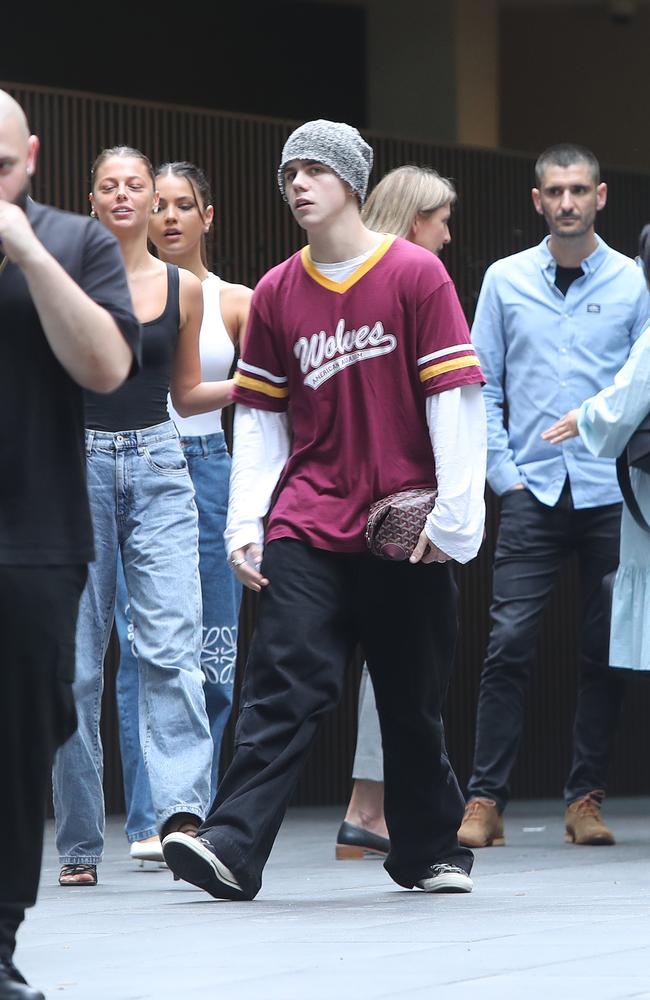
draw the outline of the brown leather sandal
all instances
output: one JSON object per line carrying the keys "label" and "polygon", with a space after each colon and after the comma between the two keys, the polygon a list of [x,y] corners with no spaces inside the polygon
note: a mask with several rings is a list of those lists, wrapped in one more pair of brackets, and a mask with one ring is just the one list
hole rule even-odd
{"label": "brown leather sandal", "polygon": [[[59,885],[63,887],[78,886],[87,887],[96,886],[98,882],[97,873],[97,866],[94,864],[76,863],[78,864],[67,864],[62,866],[59,875]],[[91,875],[91,879],[64,881],[67,878],[73,878],[79,875]]]}

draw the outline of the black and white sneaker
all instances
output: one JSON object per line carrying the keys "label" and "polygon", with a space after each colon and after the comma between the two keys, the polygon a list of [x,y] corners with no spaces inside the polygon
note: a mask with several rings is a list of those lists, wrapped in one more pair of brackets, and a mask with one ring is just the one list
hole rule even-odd
{"label": "black and white sneaker", "polygon": [[178,832],[167,835],[162,842],[164,859],[174,875],[202,889],[216,898],[235,900],[247,899],[234,875],[217,856],[214,847],[207,839],[191,837],[183,833]]}
{"label": "black and white sneaker", "polygon": [[430,867],[426,876],[416,881],[415,886],[429,893],[470,893],[473,888],[473,882],[467,873],[460,867],[449,864],[437,864]]}

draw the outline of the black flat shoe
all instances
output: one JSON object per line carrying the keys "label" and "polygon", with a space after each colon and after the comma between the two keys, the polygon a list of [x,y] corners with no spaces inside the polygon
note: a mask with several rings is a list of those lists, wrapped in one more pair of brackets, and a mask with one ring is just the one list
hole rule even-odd
{"label": "black flat shoe", "polygon": [[45,1000],[44,994],[28,985],[9,957],[0,957],[0,1000]]}
{"label": "black flat shoe", "polygon": [[361,859],[365,856],[385,857],[391,848],[389,839],[373,833],[363,828],[344,821],[338,830],[336,845],[336,858],[340,860]]}

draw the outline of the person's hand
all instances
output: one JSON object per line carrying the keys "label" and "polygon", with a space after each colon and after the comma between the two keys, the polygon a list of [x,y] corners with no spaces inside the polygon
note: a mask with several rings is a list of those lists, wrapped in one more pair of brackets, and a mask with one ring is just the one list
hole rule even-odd
{"label": "person's hand", "polygon": [[578,410],[574,409],[566,413],[563,417],[541,434],[541,438],[552,444],[558,444],[579,434],[577,423]]}
{"label": "person's hand", "polygon": [[434,562],[443,563],[451,560],[451,557],[445,553],[430,541],[424,529],[420,535],[419,539],[409,559],[410,563],[414,564],[419,562],[428,563]]}
{"label": "person's hand", "polygon": [[251,543],[232,551],[230,555],[229,562],[231,568],[240,582],[253,591],[260,592],[262,588],[268,586],[269,582],[259,571],[261,564],[263,551],[261,546],[255,543]]}
{"label": "person's hand", "polygon": [[509,488],[506,492],[520,491],[526,489],[525,485],[520,482]]}
{"label": "person's hand", "polygon": [[23,210],[13,203],[0,199],[0,251],[4,254],[13,262],[20,266],[26,262],[30,255],[41,246]]}

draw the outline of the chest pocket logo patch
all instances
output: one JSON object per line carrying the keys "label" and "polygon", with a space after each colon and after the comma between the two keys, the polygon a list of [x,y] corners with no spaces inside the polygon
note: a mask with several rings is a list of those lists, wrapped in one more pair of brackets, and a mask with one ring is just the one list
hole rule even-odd
{"label": "chest pocket logo patch", "polygon": [[601,309],[600,304],[590,303],[587,306],[587,312],[592,313],[600,313]]}

